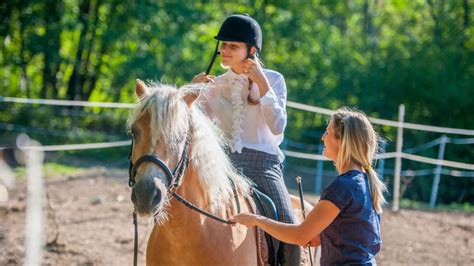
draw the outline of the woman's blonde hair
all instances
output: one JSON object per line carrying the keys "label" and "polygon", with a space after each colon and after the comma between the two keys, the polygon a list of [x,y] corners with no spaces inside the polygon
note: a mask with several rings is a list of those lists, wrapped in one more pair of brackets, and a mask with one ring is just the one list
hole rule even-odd
{"label": "woman's blonde hair", "polygon": [[378,144],[380,139],[366,115],[361,111],[344,107],[335,111],[331,118],[332,126],[336,136],[340,141],[340,145],[338,155],[335,163],[338,170],[347,169],[351,163],[355,163],[366,171],[369,182],[369,186],[374,208],[377,213],[382,213],[382,206],[386,201],[383,194],[386,190],[386,186],[378,177],[372,166],[375,154],[378,150]]}

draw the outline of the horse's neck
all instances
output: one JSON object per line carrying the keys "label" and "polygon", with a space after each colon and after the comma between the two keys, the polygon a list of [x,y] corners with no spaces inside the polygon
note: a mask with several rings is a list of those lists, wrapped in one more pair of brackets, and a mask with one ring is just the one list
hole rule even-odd
{"label": "horse's neck", "polygon": [[[149,240],[152,246],[167,250],[171,252],[184,249],[191,244],[201,243],[208,240],[213,231],[209,226],[214,226],[209,224],[208,218],[189,208],[175,199],[171,199],[168,209],[168,220],[162,224],[155,226]],[[196,170],[188,169],[181,185],[176,193],[197,207],[209,212],[210,201],[210,197],[200,182]]]}
{"label": "horse's neck", "polygon": [[[255,233],[252,228],[241,226],[232,227],[215,221],[188,208],[176,200],[172,198],[168,211],[168,221],[160,225],[155,226],[149,238],[147,250],[147,263],[155,265],[258,265],[256,254]],[[201,183],[196,171],[189,169],[177,193],[196,206],[206,211],[210,212],[211,198],[207,189]],[[223,218],[228,218],[228,216],[237,213],[237,203],[233,201],[232,206],[227,207],[215,214]],[[243,212],[249,212],[244,200],[240,200]]]}
{"label": "horse's neck", "polygon": [[201,181],[201,179],[198,175],[198,171],[191,166],[187,170],[186,175],[182,183],[177,192],[182,196],[197,206],[205,209],[210,203],[210,197],[208,192],[205,188]]}
{"label": "horse's neck", "polygon": [[[184,178],[182,183],[176,192],[178,194],[197,207],[209,211],[210,201],[210,196],[200,181],[200,179],[197,175],[197,171],[189,167]],[[175,199],[171,199],[171,205],[169,209],[169,217],[168,222],[163,226],[178,227],[191,223],[196,224],[200,224],[199,220],[203,218],[195,211],[190,209]]]}

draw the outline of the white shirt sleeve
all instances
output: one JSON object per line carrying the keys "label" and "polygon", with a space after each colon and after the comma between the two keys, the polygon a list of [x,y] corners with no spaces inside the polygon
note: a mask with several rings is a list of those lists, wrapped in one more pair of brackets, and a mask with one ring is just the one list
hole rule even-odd
{"label": "white shirt sleeve", "polygon": [[287,120],[286,108],[287,92],[286,85],[283,75],[279,74],[273,81],[269,79],[270,85],[270,89],[260,100],[261,109],[266,122],[268,126],[272,133],[276,135],[283,134],[286,126]]}

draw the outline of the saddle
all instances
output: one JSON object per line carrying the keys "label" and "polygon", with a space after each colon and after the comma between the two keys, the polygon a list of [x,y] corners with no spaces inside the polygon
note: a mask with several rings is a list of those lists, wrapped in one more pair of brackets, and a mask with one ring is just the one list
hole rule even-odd
{"label": "saddle", "polygon": [[[254,187],[252,189],[252,196],[256,205],[257,213],[261,215],[274,220],[278,220],[278,212],[276,207],[274,203],[270,197],[265,194]],[[278,265],[278,259],[277,252],[280,245],[280,241],[265,232],[261,231],[265,238],[267,247],[268,255],[268,263],[271,265]]]}

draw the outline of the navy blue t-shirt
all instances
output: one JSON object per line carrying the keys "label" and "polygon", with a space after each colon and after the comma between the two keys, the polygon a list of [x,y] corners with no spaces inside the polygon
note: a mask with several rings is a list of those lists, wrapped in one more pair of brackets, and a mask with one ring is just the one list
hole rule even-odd
{"label": "navy blue t-shirt", "polygon": [[320,200],[328,200],[335,204],[340,210],[340,212],[333,222],[324,230],[321,233],[321,265],[361,264],[370,265],[376,265],[375,256],[379,251],[381,246],[380,215],[376,213],[373,207],[368,181],[366,174],[355,170],[351,170],[333,180],[321,194]]}

